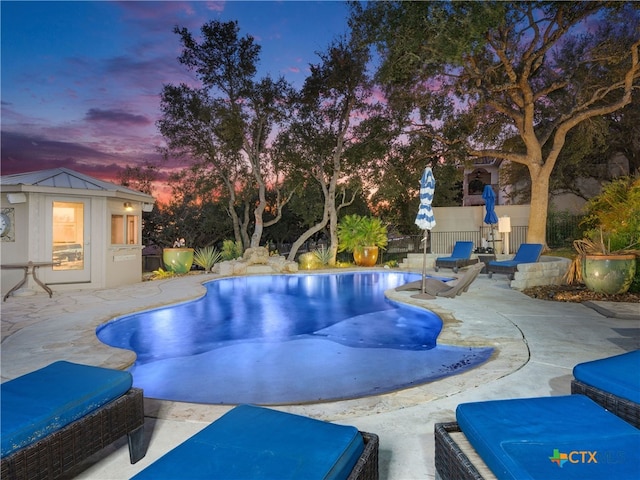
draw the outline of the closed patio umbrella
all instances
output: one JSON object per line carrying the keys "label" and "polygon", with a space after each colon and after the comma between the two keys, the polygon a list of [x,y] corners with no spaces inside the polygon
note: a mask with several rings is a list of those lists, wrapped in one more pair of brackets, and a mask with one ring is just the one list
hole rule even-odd
{"label": "closed patio umbrella", "polygon": [[[486,214],[484,218],[484,223],[491,225],[497,224],[499,220],[496,213],[494,209],[495,205],[496,198],[493,189],[490,185],[485,185],[482,195],[482,197],[485,201]],[[492,245],[495,253],[495,240],[493,237],[493,231],[491,231]]]}
{"label": "closed patio umbrella", "polygon": [[420,185],[420,206],[414,223],[420,228],[424,230],[423,247],[423,259],[422,286],[421,290],[423,295],[425,293],[426,271],[426,250],[428,235],[428,231],[435,227],[436,222],[431,205],[435,189],[435,179],[431,167],[426,167],[422,175]]}

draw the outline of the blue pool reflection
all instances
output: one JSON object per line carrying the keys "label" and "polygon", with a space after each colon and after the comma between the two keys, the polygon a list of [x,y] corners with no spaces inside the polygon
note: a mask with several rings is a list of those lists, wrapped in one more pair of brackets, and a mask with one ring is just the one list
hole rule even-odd
{"label": "blue pool reflection", "polygon": [[419,275],[393,272],[369,272],[361,273],[255,276],[220,279],[206,284],[207,294],[199,300],[123,317],[100,327],[96,333],[103,343],[137,352],[137,360],[131,370],[135,385],[144,389],[147,397],[187,402],[235,404],[240,403],[269,404],[302,403],[352,398],[387,392],[423,383],[468,369],[488,359],[493,349],[440,346],[436,341],[442,327],[440,317],[426,310],[389,301],[384,295],[384,291],[420,278]]}

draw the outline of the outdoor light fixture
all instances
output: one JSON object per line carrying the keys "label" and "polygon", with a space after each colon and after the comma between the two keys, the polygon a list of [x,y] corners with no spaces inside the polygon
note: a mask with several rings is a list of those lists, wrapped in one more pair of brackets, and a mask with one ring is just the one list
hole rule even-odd
{"label": "outdoor light fixture", "polygon": [[124,207],[126,211],[132,211],[133,209],[133,207],[131,203],[129,202],[124,202]]}
{"label": "outdoor light fixture", "polygon": [[504,216],[499,218],[498,225],[498,229],[499,233],[503,234],[504,239],[503,244],[503,254],[509,254],[509,236],[511,229],[510,217]]}
{"label": "outdoor light fixture", "polygon": [[7,195],[7,199],[11,205],[12,204],[25,203],[27,200],[26,194],[24,193],[8,193]]}

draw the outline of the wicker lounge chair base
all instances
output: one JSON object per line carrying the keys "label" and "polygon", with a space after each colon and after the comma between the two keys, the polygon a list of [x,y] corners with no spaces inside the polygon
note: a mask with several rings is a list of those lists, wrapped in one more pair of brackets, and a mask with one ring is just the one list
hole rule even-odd
{"label": "wicker lounge chair base", "polygon": [[85,459],[122,437],[128,434],[131,463],[135,463],[145,455],[143,428],[144,419],[143,390],[132,387],[126,394],[38,441],[23,448],[2,459],[0,476],[3,480],[24,479],[56,479],[72,470]]}
{"label": "wicker lounge chair base", "polygon": [[370,433],[360,432],[363,438],[365,446],[364,450],[350,474],[347,480],[376,480],[379,478],[378,461],[379,439],[377,435]]}
{"label": "wicker lounge chair base", "polygon": [[[461,431],[457,422],[452,422],[448,423],[437,423],[434,430],[435,436],[435,463],[436,469],[442,480],[473,480],[494,479],[496,478],[480,458],[474,452]],[[473,463],[470,459],[470,457],[474,459]]]}
{"label": "wicker lounge chair base", "polygon": [[571,393],[585,395],[615,415],[636,427],[640,429],[640,376],[638,372],[640,368],[640,349],[600,359],[584,362],[576,365],[573,370],[573,377],[571,385]]}
{"label": "wicker lounge chair base", "polygon": [[571,383],[571,393],[584,395],[590,398],[609,411],[637,428],[640,428],[640,406],[639,404],[586,384],[574,379]]}

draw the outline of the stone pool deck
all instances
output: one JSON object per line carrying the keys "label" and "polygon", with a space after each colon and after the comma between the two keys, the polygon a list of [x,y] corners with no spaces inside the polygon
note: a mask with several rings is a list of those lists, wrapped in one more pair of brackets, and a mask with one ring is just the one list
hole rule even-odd
{"label": "stone pool deck", "polygon": [[[561,395],[570,393],[571,370],[575,364],[640,348],[640,305],[599,303],[591,306],[532,299],[509,287],[506,276],[495,275],[492,280],[481,274],[467,293],[454,299],[419,300],[411,298],[412,292],[386,292],[391,299],[431,309],[443,317],[444,325],[439,344],[494,346],[496,352],[488,362],[472,370],[424,385],[388,394],[356,400],[275,407],[279,409],[339,423],[349,424],[380,435],[380,479],[435,479],[433,423],[453,420],[456,406],[462,402],[504,398]],[[193,299],[204,294],[203,281],[218,278],[214,275],[193,275],[175,279],[141,283],[114,289],[56,292],[51,300],[45,293],[27,297],[10,297],[2,306],[1,374],[3,382],[60,359],[115,368],[125,368],[134,361],[133,353],[108,347],[98,342],[94,332],[97,326],[115,317],[141,310]],[[85,469],[75,478],[108,480],[128,478],[232,408],[227,406],[191,404],[145,399],[146,420],[145,431],[149,447],[146,457],[135,465],[129,464],[126,438],[88,460]]]}

